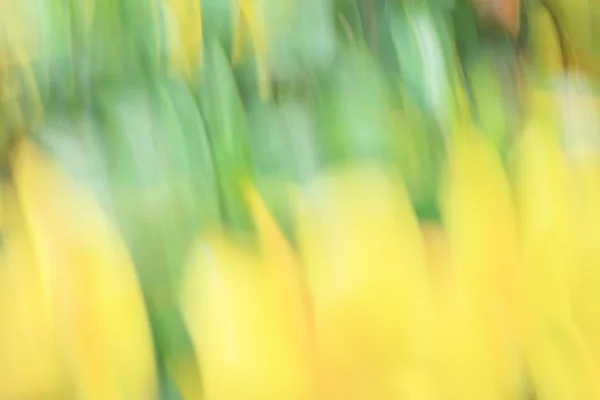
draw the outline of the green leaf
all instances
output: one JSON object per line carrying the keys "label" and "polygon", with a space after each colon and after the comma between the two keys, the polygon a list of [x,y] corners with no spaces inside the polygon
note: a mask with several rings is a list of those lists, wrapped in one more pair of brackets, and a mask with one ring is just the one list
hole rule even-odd
{"label": "green leaf", "polygon": [[410,91],[417,101],[425,106],[442,130],[448,129],[453,111],[452,88],[455,71],[455,63],[452,33],[442,13],[437,9],[424,3],[420,4],[407,3],[403,9],[391,6],[389,16],[392,35],[404,84]]}
{"label": "green leaf", "polygon": [[289,192],[289,186],[299,183],[313,174],[316,166],[311,158],[313,149],[309,148],[307,153],[305,140],[314,135],[314,122],[311,130],[310,114],[303,105],[296,101],[287,101],[280,105],[256,101],[249,111],[249,116],[251,131],[251,147],[253,170],[257,186],[266,203],[288,239],[293,240],[293,224],[294,220]]}
{"label": "green leaf", "polygon": [[[276,79],[280,81],[292,81],[303,75],[307,71],[323,71],[330,67],[334,60],[337,41],[335,26],[336,17],[330,1],[312,0],[297,2],[294,7],[286,6],[290,9],[279,13],[285,15],[279,17],[278,28],[271,37],[273,43],[270,55],[270,64]],[[274,3],[287,3],[280,0],[269,0]]]}
{"label": "green leaf", "polygon": [[215,39],[210,39],[205,46],[204,66],[202,70],[199,95],[202,112],[206,119],[216,169],[223,219],[231,227],[246,230],[252,226],[248,210],[244,200],[243,186],[251,181],[251,175],[248,142],[248,130],[245,111],[230,66],[222,48]]}
{"label": "green leaf", "polygon": [[110,175],[115,206],[120,225],[132,252],[146,295],[158,304],[168,304],[175,300],[179,282],[179,277],[187,248],[195,233],[194,217],[196,210],[192,197],[191,165],[176,114],[161,89],[151,87],[146,89],[131,88],[106,97],[105,103],[107,130],[104,141],[110,161]]}
{"label": "green leaf", "polygon": [[220,215],[218,189],[216,173],[211,147],[204,121],[197,103],[190,88],[180,80],[169,82],[167,89],[176,112],[183,135],[185,149],[189,163],[189,178],[191,182],[193,192],[190,200],[194,202],[198,208],[198,218],[202,228],[213,226],[219,223]]}
{"label": "green leaf", "polygon": [[473,98],[473,106],[475,110],[476,122],[480,132],[491,139],[497,149],[502,152],[506,151],[511,141],[512,132],[518,129],[518,109],[517,84],[510,72],[511,67],[510,62],[515,60],[515,55],[497,48],[495,52],[491,54],[491,50],[480,55],[477,59],[470,62],[467,66],[467,77]]}
{"label": "green leaf", "polygon": [[377,64],[369,55],[358,50],[346,50],[339,58],[328,84],[325,88],[319,107],[324,130],[323,137],[330,161],[335,162],[343,162],[357,158],[377,159],[381,161],[390,160],[390,136],[388,120],[388,114],[391,106],[389,93],[383,76]]}

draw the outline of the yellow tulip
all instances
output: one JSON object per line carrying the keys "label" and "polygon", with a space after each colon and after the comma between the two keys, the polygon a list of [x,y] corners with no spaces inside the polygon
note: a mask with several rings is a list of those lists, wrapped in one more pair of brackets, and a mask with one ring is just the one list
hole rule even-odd
{"label": "yellow tulip", "polygon": [[168,31],[167,36],[169,43],[169,60],[170,66],[173,71],[180,72],[187,78],[195,78],[197,72],[195,68],[199,65],[202,55],[203,34],[202,27],[202,16],[200,4],[200,0],[162,0],[164,4],[166,15],[166,23]]}
{"label": "yellow tulip", "polygon": [[581,329],[581,333],[588,345],[596,364],[600,367],[600,318],[598,314],[598,306],[600,302],[600,243],[600,160],[596,155],[574,159],[570,163],[570,180],[574,196],[573,212],[575,213],[576,240],[578,245],[578,264],[574,273],[571,299],[574,323]]}
{"label": "yellow tulip", "polygon": [[458,133],[450,146],[448,173],[441,199],[450,257],[450,272],[453,276],[454,294],[450,304],[454,304],[454,327],[455,333],[454,352],[447,358],[446,373],[457,376],[452,379],[456,384],[454,398],[468,399],[489,398],[517,398],[522,390],[520,356],[516,332],[522,319],[520,315],[522,284],[517,221],[510,185],[500,157],[486,138],[472,131]]}
{"label": "yellow tulip", "polygon": [[249,35],[249,39],[252,44],[252,49],[256,61],[260,96],[267,99],[271,94],[271,88],[268,61],[268,54],[270,46],[270,33],[265,14],[262,2],[259,0],[237,0],[236,5],[234,19],[236,23],[233,47],[233,57],[234,61],[240,60],[243,56],[244,50],[247,40],[245,35]]}
{"label": "yellow tulip", "polygon": [[256,400],[281,399],[314,399],[316,395],[316,380],[311,330],[306,298],[299,276],[300,272],[295,256],[269,216],[256,192],[249,190],[249,198],[259,231],[259,245],[232,233],[215,233],[205,236],[194,245],[182,288],[182,305],[184,317],[196,349],[198,361],[201,366],[205,398],[209,400],[232,399]]}
{"label": "yellow tulip", "polygon": [[426,379],[431,358],[433,335],[431,293],[428,281],[425,250],[418,224],[402,182],[385,169],[372,165],[355,165],[330,171],[315,179],[297,200],[297,230],[299,246],[306,268],[313,306],[319,373],[323,383],[324,399],[356,399],[381,398],[391,383],[402,386],[403,373],[410,371],[424,371],[417,374]]}
{"label": "yellow tulip", "polygon": [[62,360],[59,353],[57,328],[48,295],[48,288],[36,265],[31,242],[22,220],[11,188],[3,187],[3,200],[2,204],[3,218],[3,242],[0,254],[0,363],[0,398],[9,399],[43,398],[48,399],[59,399],[64,388],[65,378]]}
{"label": "yellow tulip", "polygon": [[78,397],[89,399],[152,399],[156,394],[156,375],[150,329],[141,292],[132,262],[122,241],[90,194],[82,188],[75,186],[56,165],[49,160],[31,143],[24,141],[18,146],[13,162],[15,186],[31,236],[36,258],[51,286],[56,308],[62,350],[70,367],[69,374]]}
{"label": "yellow tulip", "polygon": [[[572,209],[572,193],[569,181],[568,165],[559,143],[559,137],[550,124],[553,115],[534,113],[522,133],[516,154],[516,195],[520,218],[526,293],[527,328],[524,339],[525,350],[536,392],[544,399],[600,399],[600,372],[591,355],[589,345],[583,338],[580,329],[573,321],[572,290],[578,262],[575,225]],[[548,104],[551,99],[542,99]]]}

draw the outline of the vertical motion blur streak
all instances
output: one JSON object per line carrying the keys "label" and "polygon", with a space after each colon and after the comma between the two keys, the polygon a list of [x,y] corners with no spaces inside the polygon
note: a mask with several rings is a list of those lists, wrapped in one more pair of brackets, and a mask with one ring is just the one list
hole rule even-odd
{"label": "vertical motion blur streak", "polygon": [[600,400],[600,46],[600,2],[589,0],[0,0],[0,400]]}

